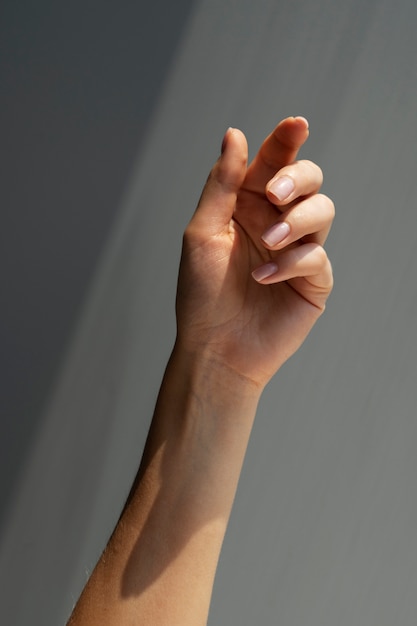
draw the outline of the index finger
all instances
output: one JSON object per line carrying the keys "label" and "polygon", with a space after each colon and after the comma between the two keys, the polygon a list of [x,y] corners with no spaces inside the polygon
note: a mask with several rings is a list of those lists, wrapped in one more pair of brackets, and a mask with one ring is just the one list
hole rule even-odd
{"label": "index finger", "polygon": [[283,167],[293,162],[296,158],[299,150],[308,138],[309,133],[307,120],[302,116],[287,118],[281,121],[270,135],[263,142],[257,154],[249,167],[243,184],[243,188],[248,191],[264,194],[266,185],[273,176]]}

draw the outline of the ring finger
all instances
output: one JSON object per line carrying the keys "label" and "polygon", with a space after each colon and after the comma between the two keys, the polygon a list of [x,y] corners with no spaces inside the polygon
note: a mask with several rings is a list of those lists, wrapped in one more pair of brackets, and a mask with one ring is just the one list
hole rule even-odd
{"label": "ring finger", "polygon": [[322,194],[315,194],[295,204],[282,214],[282,218],[263,233],[261,237],[264,245],[267,249],[274,250],[279,250],[298,240],[302,239],[304,243],[316,243],[323,245],[328,235],[334,217],[335,211],[333,202],[326,196]]}

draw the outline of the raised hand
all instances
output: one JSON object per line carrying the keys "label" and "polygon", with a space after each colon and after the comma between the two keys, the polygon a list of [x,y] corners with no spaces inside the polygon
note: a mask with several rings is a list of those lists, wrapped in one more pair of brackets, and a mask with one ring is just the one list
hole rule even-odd
{"label": "raised hand", "polygon": [[318,193],[322,182],[322,173],[318,166],[307,160],[295,161],[298,151],[308,137],[308,124],[303,117],[284,119],[265,140],[251,165],[247,167],[247,142],[241,130],[229,129],[224,137],[222,153],[211,172],[196,211],[185,232],[177,295],[178,343],[191,353],[203,353],[258,385],[263,387],[283,362],[298,348],[323,310],[333,284],[331,266],[323,247],[334,215],[334,203],[326,196]]}
{"label": "raised hand", "polygon": [[322,180],[320,168],[308,161],[296,161],[297,152],[308,136],[308,123],[302,118],[289,118],[281,122],[263,144],[252,164],[247,168],[247,143],[241,131],[230,129],[225,136],[222,154],[211,172],[195,214],[185,232],[177,295],[177,341],[166,369],[139,470],[124,512],[70,619],[71,626],[107,626],[131,624],[202,626],[206,624],[214,576],[257,406],[264,384],[297,348],[323,310],[332,285],[331,267],[323,248],[334,213],[332,201],[318,193]]}

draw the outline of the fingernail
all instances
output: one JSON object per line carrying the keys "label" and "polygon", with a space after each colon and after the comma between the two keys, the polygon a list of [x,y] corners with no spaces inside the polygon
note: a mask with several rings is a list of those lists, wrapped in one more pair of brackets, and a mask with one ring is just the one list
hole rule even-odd
{"label": "fingernail", "polygon": [[226,131],[223,138],[221,149],[221,154],[223,154],[226,148],[227,143],[228,139],[229,133],[232,129],[230,126]]}
{"label": "fingernail", "polygon": [[262,281],[277,272],[278,268],[277,263],[270,262],[254,270],[252,273],[253,278],[258,282]]}
{"label": "fingernail", "polygon": [[288,235],[290,231],[290,227],[288,223],[284,222],[279,222],[281,223],[276,224],[266,231],[262,236],[262,240],[269,246],[274,246],[278,244],[285,239]]}
{"label": "fingernail", "polygon": [[307,127],[308,129],[309,127],[309,123],[307,119],[303,116],[295,116],[295,119],[303,120],[305,123]]}
{"label": "fingernail", "polygon": [[294,190],[294,182],[291,177],[286,176],[282,176],[277,179],[268,187],[268,191],[274,195],[278,200],[282,201],[286,199]]}

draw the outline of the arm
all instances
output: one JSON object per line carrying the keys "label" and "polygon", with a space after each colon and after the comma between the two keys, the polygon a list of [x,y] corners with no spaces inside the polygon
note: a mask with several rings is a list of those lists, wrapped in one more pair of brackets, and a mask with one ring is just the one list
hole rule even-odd
{"label": "arm", "polygon": [[322,247],[334,215],[331,200],[317,193],[322,181],[320,169],[309,161],[295,161],[297,152],[308,136],[308,126],[303,118],[288,118],[266,139],[253,163],[247,168],[247,145],[242,132],[231,129],[226,133],[221,157],[213,168],[196,211],[185,233],[177,294],[177,339],[164,377],[138,476],[121,518],[69,621],[70,626],[144,624],[194,626],[206,623],[216,567],[261,391],[282,363],[297,349],[323,310],[332,285],[331,267]]}

